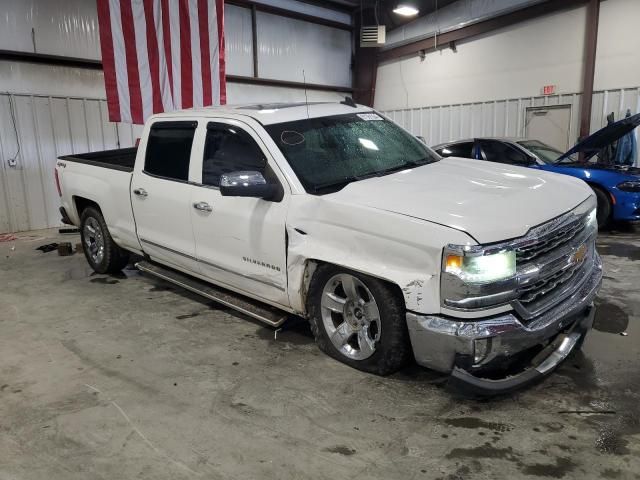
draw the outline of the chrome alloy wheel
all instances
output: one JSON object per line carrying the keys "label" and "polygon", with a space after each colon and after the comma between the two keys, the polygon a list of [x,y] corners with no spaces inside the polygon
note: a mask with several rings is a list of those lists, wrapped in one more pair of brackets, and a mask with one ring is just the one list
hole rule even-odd
{"label": "chrome alloy wheel", "polygon": [[103,233],[99,224],[95,218],[91,217],[86,220],[83,231],[85,245],[88,253],[95,265],[96,264],[100,264],[104,258],[105,248],[105,243]]}
{"label": "chrome alloy wheel", "polygon": [[379,310],[373,295],[361,280],[350,274],[343,273],[331,277],[323,289],[321,301],[321,311],[324,327],[333,345],[345,356],[354,360],[364,360],[374,354],[381,334],[381,324]]}

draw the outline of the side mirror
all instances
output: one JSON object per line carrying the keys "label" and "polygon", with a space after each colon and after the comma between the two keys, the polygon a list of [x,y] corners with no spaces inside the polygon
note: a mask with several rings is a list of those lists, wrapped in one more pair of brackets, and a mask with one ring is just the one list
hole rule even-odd
{"label": "side mirror", "polygon": [[221,175],[220,180],[220,192],[222,196],[249,197],[267,199],[273,198],[277,193],[277,186],[273,184],[269,184],[261,172],[255,171],[238,171]]}
{"label": "side mirror", "polygon": [[427,144],[426,139],[422,136],[418,136],[420,135],[416,136],[416,138],[426,145]]}

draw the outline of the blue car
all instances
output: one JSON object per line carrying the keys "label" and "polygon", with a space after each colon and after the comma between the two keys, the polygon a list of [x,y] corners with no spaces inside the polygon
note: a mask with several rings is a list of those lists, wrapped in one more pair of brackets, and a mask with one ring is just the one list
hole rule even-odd
{"label": "blue car", "polygon": [[572,176],[583,180],[589,184],[596,194],[598,202],[597,217],[599,227],[603,227],[613,220],[618,221],[640,221],[640,168],[603,163],[601,155],[604,149],[634,129],[640,122],[640,113],[610,125],[586,138],[564,154],[560,151],[537,140],[529,139],[485,138],[468,139],[437,145],[432,148],[443,157],[456,157],[471,158],[539,169]]}

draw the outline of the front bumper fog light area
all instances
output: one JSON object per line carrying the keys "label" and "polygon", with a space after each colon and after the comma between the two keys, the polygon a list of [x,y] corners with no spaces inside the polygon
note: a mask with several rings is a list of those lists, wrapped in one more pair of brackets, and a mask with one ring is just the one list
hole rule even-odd
{"label": "front bumper fog light area", "polygon": [[474,359],[473,364],[478,365],[485,359],[490,351],[491,345],[491,338],[485,338],[483,339],[478,339],[474,340]]}
{"label": "front bumper fog light area", "polygon": [[444,270],[448,273],[452,274],[456,276],[466,283],[485,283],[492,282],[509,278],[515,275],[516,271],[516,256],[514,251],[506,251],[496,252],[498,253],[469,255],[465,251],[459,252],[450,251],[445,253]]}

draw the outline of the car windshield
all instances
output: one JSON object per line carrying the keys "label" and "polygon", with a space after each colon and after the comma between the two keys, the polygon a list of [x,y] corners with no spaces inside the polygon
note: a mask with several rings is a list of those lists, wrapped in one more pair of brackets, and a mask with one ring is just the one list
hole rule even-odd
{"label": "car windshield", "polygon": [[518,143],[522,146],[538,157],[539,159],[548,164],[567,163],[572,163],[578,161],[577,156],[571,155],[558,162],[558,158],[563,155],[563,152],[541,142],[536,140],[519,141]]}
{"label": "car windshield", "polygon": [[307,119],[265,126],[268,132],[279,147],[306,190],[311,193],[326,193],[340,189],[349,183],[367,178],[389,174],[401,170],[419,166],[437,161],[441,158],[422,142],[391,122],[372,112],[368,112]]}

